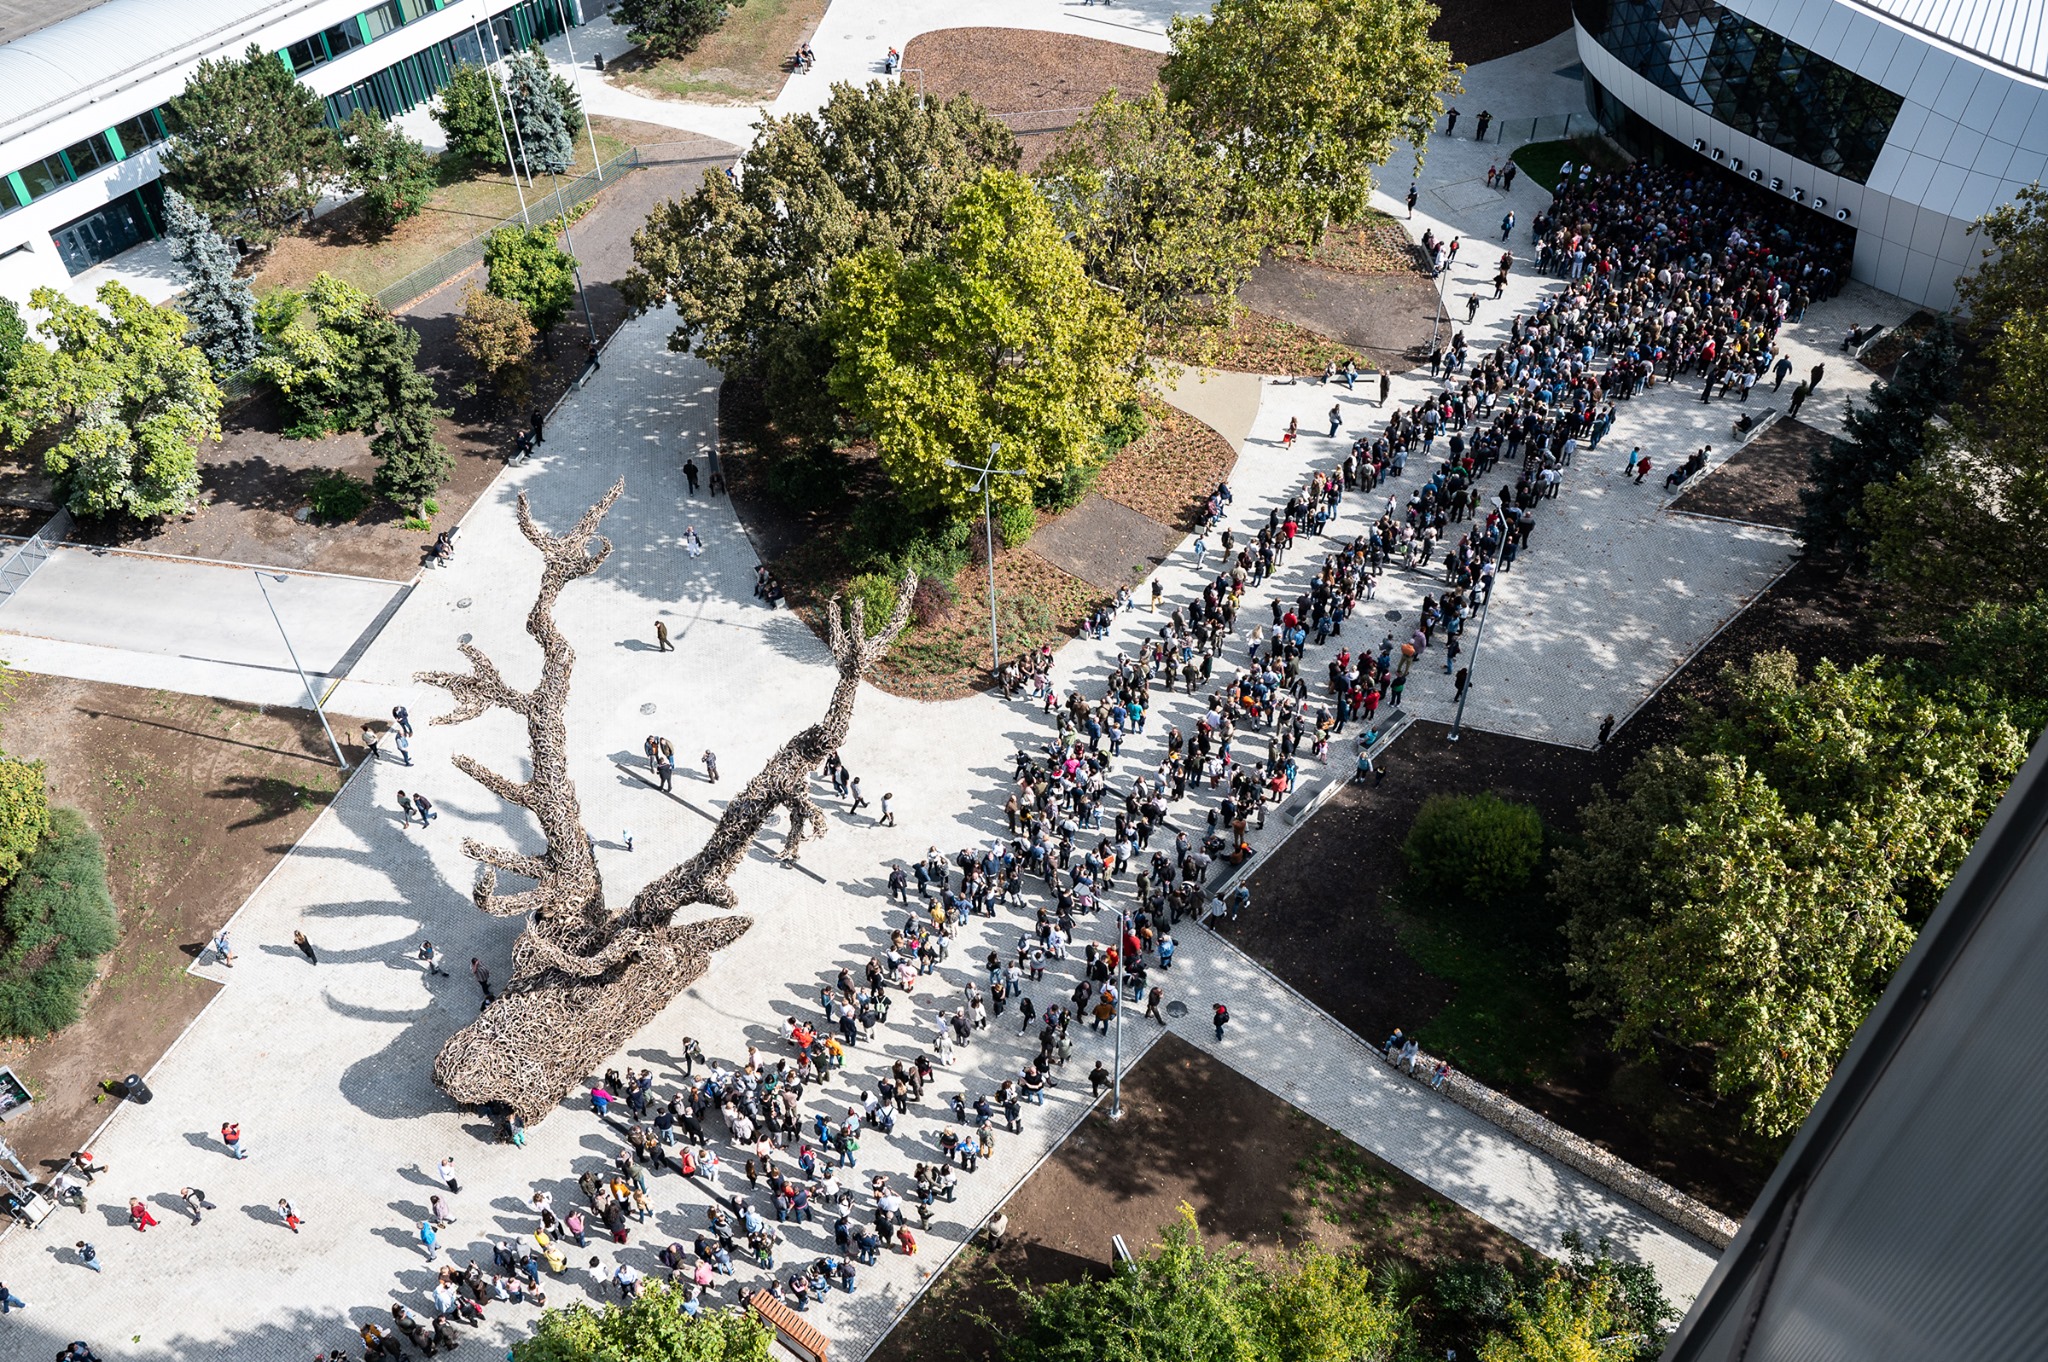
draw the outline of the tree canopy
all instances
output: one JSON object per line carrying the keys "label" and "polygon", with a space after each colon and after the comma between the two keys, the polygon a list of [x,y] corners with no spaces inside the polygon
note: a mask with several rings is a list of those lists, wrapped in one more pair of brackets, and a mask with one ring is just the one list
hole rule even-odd
{"label": "tree canopy", "polygon": [[1726,713],[1701,723],[1680,749],[1653,749],[1624,778],[1618,796],[1600,792],[1582,812],[1583,842],[1559,853],[1553,891],[1567,915],[1571,975],[1585,990],[1585,1009],[1612,1019],[1617,1049],[1646,1049],[1658,1038],[1716,1047],[1715,1090],[1744,1098],[1748,1123],[1772,1136],[1798,1126],[2026,754],[2021,736],[2001,715],[1973,712],[1885,673],[1876,659],[1846,670],[1824,661],[1802,682],[1791,655],[1778,652],[1725,672]]}
{"label": "tree canopy", "polygon": [[619,0],[615,12],[615,21],[628,27],[630,39],[650,56],[664,58],[685,56],[695,51],[702,41],[723,26],[730,7],[743,6],[746,0]]}
{"label": "tree canopy", "polygon": [[1386,162],[1402,138],[1414,144],[1419,156],[1447,95],[1461,90],[1449,47],[1428,37],[1438,9],[1426,0],[1218,0],[1206,15],[1175,15],[1169,30],[1172,48],[1161,74],[1167,98],[1191,132],[1222,159],[1240,206],[1236,216],[1266,224],[1273,239],[1317,239],[1327,225],[1354,222],[1368,206],[1374,167]]}
{"label": "tree canopy", "polygon": [[566,1309],[548,1309],[531,1337],[514,1343],[509,1356],[515,1362],[769,1362],[774,1332],[751,1312],[707,1311],[693,1316],[682,1311],[680,1294],[666,1284],[652,1279],[643,1282],[639,1297],[623,1304],[608,1302],[596,1308],[579,1304]]}
{"label": "tree canopy", "polygon": [[506,87],[512,112],[513,150],[529,180],[535,175],[559,175],[568,171],[576,160],[572,125],[578,111],[573,87],[555,72],[537,46],[513,54],[506,60]]}
{"label": "tree canopy", "polygon": [[433,162],[421,142],[372,111],[358,108],[342,126],[340,134],[343,161],[350,186],[360,192],[364,209],[374,227],[388,234],[399,222],[419,214],[438,185]]}
{"label": "tree canopy", "polygon": [[1850,404],[1844,422],[1847,431],[1813,454],[1811,487],[1802,487],[1800,536],[1809,549],[1849,550],[1861,560],[1865,529],[1861,513],[1864,493],[1872,483],[1886,483],[1918,471],[1930,450],[1928,426],[1956,394],[1961,357],[1950,322],[1944,317],[1901,358],[1892,378],[1872,384],[1869,405]]}
{"label": "tree canopy", "polygon": [[886,248],[907,259],[928,252],[941,238],[945,208],[961,185],[986,168],[1014,169],[1020,154],[1012,132],[965,96],[923,104],[901,83],[875,81],[864,87],[836,84],[822,110],[766,120],[740,162],[737,180],[711,174],[690,197],[659,203],[633,241],[636,264],[622,288],[636,310],[672,304],[681,316],[669,348],[699,354],[730,373],[763,379],[778,426],[817,443],[835,431],[834,406],[823,385],[835,357],[818,328],[833,266],[872,248]]}
{"label": "tree canopy", "polygon": [[339,170],[338,150],[320,97],[272,53],[252,43],[242,57],[202,60],[182,93],[166,104],[171,136],[161,156],[166,179],[218,227],[262,247],[307,217]]}
{"label": "tree canopy", "polygon": [[107,281],[96,292],[97,306],[77,302],[49,287],[35,289],[30,303],[48,315],[38,329],[52,345],[26,345],[17,361],[8,390],[0,396],[0,424],[14,446],[41,430],[62,432],[45,453],[45,466],[69,508],[82,518],[124,515],[147,520],[188,510],[198,493],[197,449],[204,440],[218,440],[222,395],[205,355],[187,339],[190,324],[183,314],[153,305],[117,282]]}
{"label": "tree canopy", "polygon": [[476,164],[506,168],[508,163],[505,146],[511,130],[505,121],[507,102],[504,87],[494,68],[478,65],[457,65],[451,70],[450,79],[435,98],[431,113],[443,131],[449,153]]}
{"label": "tree canopy", "polygon": [[357,351],[362,340],[364,319],[378,309],[374,299],[356,287],[323,271],[302,291],[280,288],[265,294],[258,304],[256,321],[262,344],[254,371],[273,386],[286,404],[290,434],[307,435],[355,428],[348,416],[356,396]]}
{"label": "tree canopy", "polygon": [[824,329],[839,357],[830,374],[830,388],[854,419],[874,432],[885,471],[905,506],[914,512],[941,510],[957,521],[979,513],[982,500],[973,474],[947,465],[949,460],[978,464],[995,452],[999,466],[1024,470],[1026,477],[994,480],[997,504],[1029,507],[1036,490],[1098,456],[1101,433],[1133,395],[1138,330],[1113,297],[1090,286],[1076,251],[1065,242],[1043,198],[1016,172],[987,169],[961,190],[944,214],[945,239],[931,253],[907,260],[889,246],[876,246],[834,268]]}
{"label": "tree canopy", "polygon": [[254,296],[247,281],[236,277],[238,253],[212,229],[211,223],[174,189],[165,191],[165,209],[172,256],[184,273],[187,287],[178,304],[192,324],[192,340],[201,347],[218,375],[232,377],[249,368],[258,353]]}
{"label": "tree canopy", "polygon": [[1064,233],[1080,252],[1092,277],[1114,290],[1149,335],[1208,329],[1227,323],[1236,292],[1257,261],[1261,245],[1255,232],[1232,217],[1232,196],[1213,152],[1204,152],[1170,112],[1162,92],[1156,87],[1135,101],[1109,93],[1066,132],[1036,176]]}
{"label": "tree canopy", "polygon": [[492,295],[521,304],[535,328],[545,336],[568,313],[576,298],[575,261],[559,244],[549,226],[506,227],[495,230],[486,240],[484,259],[487,272],[487,289]]}

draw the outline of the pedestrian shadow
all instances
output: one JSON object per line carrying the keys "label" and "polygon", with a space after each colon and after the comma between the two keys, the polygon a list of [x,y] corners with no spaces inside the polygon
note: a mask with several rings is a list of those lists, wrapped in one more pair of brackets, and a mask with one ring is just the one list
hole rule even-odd
{"label": "pedestrian shadow", "polygon": [[97,1208],[102,1214],[108,1228],[119,1228],[126,1227],[130,1220],[128,1208],[125,1204],[100,1203]]}
{"label": "pedestrian shadow", "polygon": [[664,651],[656,645],[647,643],[637,638],[629,638],[622,640],[615,641],[614,647],[636,652],[646,652],[650,651],[659,652]]}
{"label": "pedestrian shadow", "polygon": [[413,1184],[429,1188],[436,1192],[445,1191],[445,1186],[436,1176],[427,1174],[416,1165],[407,1165],[397,1170],[400,1177]]}
{"label": "pedestrian shadow", "polygon": [[192,1213],[188,1203],[178,1194],[167,1192],[160,1192],[149,1198],[152,1203],[170,1213],[183,1218],[190,1218]]}
{"label": "pedestrian shadow", "polygon": [[245,1204],[238,1209],[247,1217],[262,1224],[283,1227],[275,1205],[255,1204]]}
{"label": "pedestrian shadow", "polygon": [[[416,1228],[410,1231],[390,1226],[381,1226],[372,1231],[374,1235],[392,1245],[416,1253],[423,1254],[424,1250]],[[435,1280],[431,1275],[426,1285],[429,1290]]]}

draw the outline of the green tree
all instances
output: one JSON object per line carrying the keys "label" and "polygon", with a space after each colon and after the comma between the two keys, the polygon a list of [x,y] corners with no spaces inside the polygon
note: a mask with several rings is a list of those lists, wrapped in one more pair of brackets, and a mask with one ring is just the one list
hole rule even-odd
{"label": "green tree", "polygon": [[1183,1204],[1179,1222],[1166,1228],[1160,1242],[1128,1267],[1105,1278],[1084,1278],[1020,1292],[1024,1320],[1001,1340],[1003,1362],[1154,1362],[1158,1359],[1199,1359],[1203,1362],[1373,1362],[1392,1357],[1406,1320],[1400,1309],[1369,1290],[1369,1272],[1363,1264],[1310,1246],[1269,1271],[1239,1251],[1213,1252],[1205,1248],[1192,1211]]}
{"label": "green tree", "polygon": [[353,428],[342,413],[353,404],[358,345],[362,321],[377,309],[375,300],[365,292],[323,271],[302,291],[280,288],[264,295],[257,305],[256,322],[262,347],[254,371],[276,389],[285,403],[289,435],[310,436]]}
{"label": "green tree", "polygon": [[431,113],[443,131],[449,153],[478,166],[508,168],[505,146],[511,130],[506,120],[508,103],[503,84],[493,68],[479,65],[457,65],[451,71],[449,83],[437,94]]}
{"label": "green tree", "polygon": [[530,1337],[512,1345],[511,1362],[670,1362],[769,1362],[774,1332],[751,1312],[715,1310],[692,1317],[682,1312],[679,1294],[664,1283],[648,1280],[638,1298],[624,1304],[606,1303],[596,1309],[580,1304],[565,1309],[548,1309]]}
{"label": "green tree", "polygon": [[946,239],[930,254],[906,261],[889,247],[874,247],[835,268],[825,328],[840,355],[828,379],[833,393],[876,436],[885,473],[912,513],[938,509],[959,521],[981,510],[974,475],[948,465],[949,460],[978,462],[999,445],[1001,466],[1024,470],[1029,477],[998,479],[999,506],[1029,505],[1037,486],[1057,486],[1071,467],[1097,457],[1101,433],[1134,394],[1132,366],[1140,337],[1116,300],[1094,287],[1033,186],[1017,173],[990,169],[964,187],[945,214]]}
{"label": "green tree", "polygon": [[502,227],[489,235],[485,248],[488,293],[520,304],[545,342],[552,328],[560,322],[574,303],[576,290],[575,271],[577,261],[558,245],[554,233],[545,227]]}
{"label": "green tree", "polygon": [[621,287],[635,310],[672,304],[681,316],[669,348],[699,354],[728,373],[761,379],[779,429],[821,445],[834,433],[837,413],[824,381],[835,355],[818,327],[833,266],[870,248],[885,247],[911,259],[932,249],[941,237],[944,210],[960,186],[986,167],[1013,169],[1020,155],[1014,134],[966,96],[921,104],[901,82],[876,82],[863,88],[837,84],[822,110],[767,120],[741,159],[737,180],[711,174],[691,197],[659,203],[633,242],[636,265]]}
{"label": "green tree", "polygon": [[530,383],[530,360],[536,341],[536,331],[523,306],[472,287],[465,292],[463,313],[457,324],[457,345],[476,362],[503,404],[515,408],[526,400]]}
{"label": "green tree", "polygon": [[0,758],[0,883],[10,882],[18,875],[23,865],[51,831],[51,810],[48,799],[46,773],[42,762]]}
{"label": "green tree", "polygon": [[1424,0],[1219,0],[1205,16],[1177,15],[1169,25],[1172,48],[1161,74],[1168,100],[1189,130],[1221,159],[1239,206],[1234,216],[1263,223],[1274,239],[1317,240],[1329,224],[1356,221],[1368,206],[1374,167],[1387,161],[1402,138],[1422,149],[1447,96],[1462,90],[1448,45],[1428,38],[1438,8]]}
{"label": "green tree", "polygon": [[1929,451],[1928,425],[1954,397],[1961,357],[1950,323],[1944,317],[1902,357],[1892,379],[1872,384],[1870,405],[1851,404],[1845,419],[1846,435],[1834,437],[1811,457],[1812,486],[1799,489],[1803,507],[1799,534],[1809,550],[1850,550],[1860,560],[1865,533],[1860,513],[1865,489],[1873,483],[1887,483],[1919,471]]}
{"label": "green tree", "polygon": [[1427,894],[1462,897],[1484,904],[1526,888],[1534,875],[1543,850],[1544,833],[1541,819],[1534,807],[1501,799],[1488,791],[1470,797],[1431,795],[1420,808],[1402,848],[1411,882]]}
{"label": "green tree", "polygon": [[[538,174],[559,175],[568,171],[575,161],[570,100],[574,93],[555,72],[537,46],[514,53],[507,60],[506,86],[511,104],[515,152],[528,179]],[[570,101],[562,97],[569,90]]]}
{"label": "green tree", "polygon": [[1960,281],[1961,300],[1978,331],[1989,336],[2004,328],[2017,313],[2025,310],[2040,311],[2042,298],[2048,298],[2048,191],[2038,182],[2021,190],[2012,200],[1978,220],[1971,233],[1981,239],[1979,268]]}
{"label": "green tree", "polygon": [[2024,601],[1983,600],[1963,611],[1945,616],[1937,627],[1945,645],[1939,669],[1941,683],[1966,710],[2000,709],[2030,743],[2048,727],[2048,691],[2044,691],[2041,678],[2048,677],[2048,592],[2039,592]]}
{"label": "green tree", "polygon": [[10,298],[0,297],[0,394],[7,390],[9,377],[28,340],[27,326],[16,303]]}
{"label": "green tree", "polygon": [[[659,58],[680,57],[694,52],[703,40],[722,26],[728,14],[729,0],[620,0],[615,10],[615,21],[628,26],[630,39],[650,56]],[[730,5],[744,5],[745,0],[730,0]]]}
{"label": "green tree", "polygon": [[165,213],[173,257],[184,273],[187,285],[178,305],[192,323],[192,339],[204,351],[217,374],[229,378],[250,368],[258,353],[254,296],[247,281],[236,276],[239,254],[213,230],[208,220],[174,189],[165,191]]}
{"label": "green tree", "polygon": [[419,141],[370,110],[358,108],[341,127],[340,139],[348,183],[361,194],[365,212],[378,230],[387,234],[400,222],[419,214],[438,185],[432,159]]}
{"label": "green tree", "polygon": [[1612,1277],[1604,1274],[1577,1283],[1561,1272],[1552,1274],[1536,1290],[1532,1301],[1517,1299],[1509,1303],[1510,1329],[1490,1334],[1478,1350],[1479,1362],[1633,1362],[1638,1353],[1631,1341],[1618,1336],[1612,1302],[1616,1291]]}
{"label": "green tree", "polygon": [[217,226],[261,248],[306,219],[339,168],[335,138],[326,125],[323,101],[274,54],[252,44],[240,59],[219,58],[200,62],[184,91],[166,105],[171,137],[161,156],[166,179]]}
{"label": "green tree", "polygon": [[1230,191],[1214,164],[1169,111],[1163,93],[1156,87],[1135,101],[1107,93],[1063,137],[1036,177],[1066,235],[1080,252],[1092,277],[1115,291],[1149,335],[1216,328],[1227,322],[1235,295],[1259,257],[1260,242],[1246,224],[1232,220]]}
{"label": "green tree", "polygon": [[1569,972],[1585,991],[1584,1008],[1613,1020],[1616,1049],[1646,1050],[1660,1039],[1715,1047],[1715,1090],[1745,1097],[1748,1123],[1770,1136],[1789,1132],[1801,1121],[2026,754],[2020,735],[1999,715],[1974,713],[1884,674],[1876,660],[1846,671],[1824,661],[1804,683],[1789,653],[1725,671],[1726,713],[1701,722],[1682,750],[1653,750],[1624,778],[1618,798],[1600,791],[1582,812],[1583,844],[1560,853],[1552,889],[1568,915]]}
{"label": "green tree", "polygon": [[0,398],[0,425],[15,446],[41,430],[62,432],[44,454],[45,467],[72,513],[85,518],[119,515],[148,519],[184,512],[198,492],[197,448],[204,440],[218,440],[222,397],[205,355],[186,339],[190,324],[183,314],[156,306],[111,280],[96,291],[97,306],[78,303],[48,287],[33,291],[31,305],[48,315],[38,328],[53,346],[28,345],[18,358],[8,390]]}
{"label": "green tree", "polygon": [[98,959],[114,947],[119,935],[115,909],[106,883],[106,863],[99,839],[76,810],[59,808],[49,811],[49,833],[28,854],[0,897],[0,1034],[31,1039],[58,1030],[79,1018],[84,994],[96,976]]}
{"label": "green tree", "polygon": [[358,324],[351,386],[355,403],[345,414],[349,427],[371,432],[371,451],[380,463],[372,484],[379,493],[402,506],[419,507],[445,483],[454,465],[436,436],[438,419],[449,414],[438,406],[433,382],[417,368],[418,334],[380,311],[366,315]]}

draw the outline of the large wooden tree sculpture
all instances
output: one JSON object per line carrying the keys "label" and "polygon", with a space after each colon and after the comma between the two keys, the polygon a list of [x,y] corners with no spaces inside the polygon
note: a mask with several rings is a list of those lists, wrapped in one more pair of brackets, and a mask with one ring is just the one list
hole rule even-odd
{"label": "large wooden tree sculpture", "polygon": [[[485,913],[529,919],[515,947],[513,976],[475,1022],[449,1039],[435,1061],[434,1081],[456,1101],[481,1106],[501,1101],[529,1122],[538,1122],[704,971],[713,953],[736,940],[752,923],[734,915],[675,925],[674,914],[691,905],[736,906],[728,881],[770,815],[784,808],[792,821],[782,856],[794,860],[807,836],[826,832],[825,818],[808,793],[810,775],[847,735],[861,677],[885,651],[906,622],[916,578],[907,578],[885,627],[870,636],[858,598],[843,623],[837,597],[828,605],[829,637],[840,676],[824,718],[789,740],[727,807],[701,851],[651,882],[624,911],[610,911],[568,769],[565,714],[575,654],[552,617],[562,587],[602,566],[613,546],[596,528],[623,490],[623,478],[564,535],[549,535],[534,525],[524,493],[518,500],[518,524],[545,560],[540,589],[526,626],[544,656],[540,680],[532,691],[514,690],[477,646],[461,644],[472,673],[426,672],[416,679],[449,690],[458,704],[434,723],[460,723],[496,707],[521,715],[526,721],[533,768],[530,779],[519,783],[458,754],[453,764],[497,796],[534,814],[546,839],[545,851],[534,856],[465,838],[464,852],[480,863],[473,900]],[[534,887],[508,896],[496,892],[498,870],[534,880]]]}

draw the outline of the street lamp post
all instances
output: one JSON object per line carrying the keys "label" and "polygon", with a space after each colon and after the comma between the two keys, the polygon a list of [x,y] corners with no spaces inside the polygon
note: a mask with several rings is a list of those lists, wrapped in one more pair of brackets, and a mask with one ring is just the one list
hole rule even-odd
{"label": "street lamp post", "polygon": [[1026,470],[995,468],[995,458],[1000,450],[1000,442],[991,441],[989,463],[980,467],[950,460],[946,466],[977,474],[977,488],[984,493],[984,545],[987,562],[991,647],[991,678],[1000,674],[1000,654],[998,638],[996,591],[993,568],[994,548],[992,521],[992,479],[993,475],[1026,476]]}
{"label": "street lamp post", "polygon": [[[530,226],[530,218],[526,201],[520,185],[518,164],[513,155],[511,141],[507,133],[504,112],[497,100],[497,75],[494,63],[489,70],[493,87],[491,94],[494,112],[499,127],[511,177],[521,208],[522,223]],[[480,0],[479,7],[483,15],[477,26],[486,32],[490,39],[492,53],[496,54],[498,50],[494,31],[490,31],[488,11]],[[480,40],[480,54],[483,45]]]}
{"label": "street lamp post", "polygon": [[[1120,979],[1115,998],[1115,1039],[1114,1044],[1112,1105],[1108,1113],[1109,1120],[1120,1121],[1124,1114],[1121,1107],[1121,1078],[1122,1074],[1121,1051],[1122,1018],[1124,1010],[1125,990],[1121,985],[1124,981]],[[1123,970],[1125,962],[1120,961],[1119,974]]]}
{"label": "street lamp post", "polygon": [[268,594],[265,578],[270,577],[282,583],[291,580],[287,574],[270,574],[256,569],[255,574],[258,585],[304,687],[310,706],[319,718],[341,769],[350,769],[321,706],[317,695],[300,661],[271,599]]}
{"label": "street lamp post", "polygon": [[603,165],[600,159],[588,111],[588,105],[581,90],[580,71],[574,51],[571,27],[563,0],[556,0],[556,6],[563,25],[563,34],[574,86],[593,157],[593,170],[601,184],[603,180]]}

